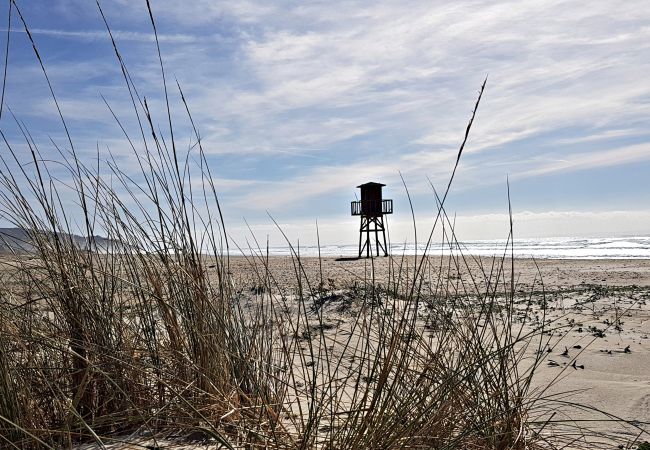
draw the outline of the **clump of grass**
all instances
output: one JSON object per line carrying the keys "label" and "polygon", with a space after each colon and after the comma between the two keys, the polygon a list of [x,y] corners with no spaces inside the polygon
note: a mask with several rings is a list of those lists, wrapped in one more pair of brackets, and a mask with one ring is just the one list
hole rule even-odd
{"label": "clump of grass", "polygon": [[[114,117],[138,160],[138,173],[126,172],[109,156],[105,167],[88,165],[79,155],[68,133],[68,150],[59,149],[67,183],[60,182],[29,133],[19,121],[30,163],[2,133],[7,153],[0,156],[0,217],[27,232],[34,256],[8,258],[6,270],[16,278],[0,292],[0,439],[10,448],[58,448],[91,441],[99,445],[146,436],[154,441],[197,433],[228,448],[435,448],[518,449],[560,446],[574,438],[543,433],[552,427],[551,400],[530,391],[534,372],[541,362],[545,328],[526,329],[518,318],[529,313],[515,304],[514,268],[505,257],[493,259],[489,269],[476,259],[477,273],[463,254],[443,205],[454,175],[441,199],[434,190],[438,213],[426,246],[431,247],[434,228],[444,226],[443,243],[452,253],[446,260],[420,255],[409,266],[407,258],[392,258],[386,280],[374,280],[374,269],[348,287],[325,286],[327,274],[309,275],[296,251],[291,254],[295,280],[291,289],[279,283],[267,251],[254,246],[245,257],[256,284],[252,291],[236,285],[230,270],[229,240],[201,139],[179,84],[178,96],[193,131],[193,143],[183,153],[177,145],[163,63],[160,59],[168,128],[159,132],[146,100],[140,96],[111,34],[115,54],[131,99],[139,137],[130,136],[118,117]],[[480,98],[480,93],[456,161],[458,165]],[[337,314],[353,309],[353,320],[336,322]],[[77,207],[68,208],[71,194]],[[85,237],[82,245],[74,235]]]}

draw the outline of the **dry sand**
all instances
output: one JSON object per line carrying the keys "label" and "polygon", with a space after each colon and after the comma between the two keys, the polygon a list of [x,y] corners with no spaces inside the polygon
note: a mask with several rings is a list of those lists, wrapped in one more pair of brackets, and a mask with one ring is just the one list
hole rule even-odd
{"label": "dry sand", "polygon": [[[558,329],[547,334],[549,348],[535,378],[535,389],[543,389],[546,395],[598,409],[616,418],[634,422],[640,429],[621,427],[605,415],[572,408],[559,410],[555,420],[569,419],[579,421],[581,426],[605,434],[639,433],[642,441],[650,441],[650,333],[650,260],[546,260],[514,259],[517,298],[521,301],[530,298],[538,301],[545,296],[548,306],[547,317]],[[296,271],[314,288],[323,279],[324,285],[339,288],[373,277],[381,283],[401,273],[412,273],[416,258],[409,257],[392,260],[385,258],[337,261],[333,258],[303,258],[298,269],[290,257],[270,257],[268,265],[275,281],[283,288],[296,289]],[[238,257],[231,260],[231,272],[240,285],[254,288],[256,275],[249,270],[250,259]],[[471,277],[461,271],[460,277],[449,259],[433,259],[427,270],[433,272],[432,279],[436,280],[436,273],[448,274],[451,263],[452,282],[468,284]],[[477,282],[481,285],[481,273],[490,274],[499,264],[489,258],[475,259],[467,256],[467,263]],[[505,280],[509,280],[510,260],[505,260]],[[338,315],[331,320],[346,320]]]}
{"label": "dry sand", "polygon": [[[555,291],[587,285],[594,285],[614,287],[650,287],[650,260],[569,260],[553,259],[537,260],[516,258],[514,262],[516,279],[520,289],[530,287],[535,280],[542,279],[547,290]],[[325,279],[330,278],[340,285],[364,279],[364,275],[374,270],[377,279],[384,279],[388,274],[390,267],[394,270],[399,270],[399,266],[412,269],[415,262],[413,255],[402,258],[384,258],[349,260],[338,260],[334,258],[301,258],[301,266],[312,282],[318,282],[321,270]],[[288,287],[296,285],[295,266],[291,257],[269,257],[269,266],[281,285]],[[255,275],[250,269],[252,257],[230,257],[231,272],[236,281],[251,281]],[[466,255],[466,260],[473,273],[481,266],[489,270],[494,262],[491,258],[474,258]],[[431,258],[433,268],[441,264],[445,270],[449,263],[448,259]],[[510,259],[505,259],[505,266],[510,267]],[[258,263],[266,258],[255,258]]]}
{"label": "dry sand", "polygon": [[[650,331],[650,260],[542,260],[514,259],[517,298],[521,301],[546,299],[549,319],[561,328],[547,335],[550,351],[545,349],[545,358],[536,376],[534,389],[546,389],[546,395],[562,394],[568,401],[583,404],[606,412],[615,417],[635,422],[642,440],[650,441]],[[267,272],[261,264],[266,258],[258,257],[256,269],[252,269],[251,258],[235,257],[230,259],[230,270],[235,284],[245,293],[255,293],[268,275],[274,285],[288,291],[297,290],[296,273],[300,273],[303,287],[316,287],[321,282],[330,289],[341,289],[374,277],[380,284],[396,276],[412,276],[415,258],[391,259],[385,258],[337,261],[333,258],[303,258],[299,268],[290,257],[269,257]],[[606,434],[625,432],[617,424],[603,420],[607,416],[567,409],[563,412],[559,410],[556,418],[582,420],[581,425]],[[437,273],[452,274],[452,279],[438,280],[459,291],[470,278],[467,273],[458,273],[449,259],[432,259],[427,269],[431,280],[436,280]],[[468,264],[478,284],[486,282],[483,273],[498,279],[503,276],[492,272],[495,262],[489,258],[475,259],[468,257]],[[217,448],[213,446],[186,445],[173,448]],[[510,260],[503,265],[508,269],[504,279],[509,280]],[[424,288],[433,291],[438,288],[431,283]],[[114,445],[110,448],[132,448],[128,445]],[[345,316],[336,316],[332,320],[345,321]],[[627,427],[627,433],[636,431]],[[566,347],[569,356],[563,355]]]}

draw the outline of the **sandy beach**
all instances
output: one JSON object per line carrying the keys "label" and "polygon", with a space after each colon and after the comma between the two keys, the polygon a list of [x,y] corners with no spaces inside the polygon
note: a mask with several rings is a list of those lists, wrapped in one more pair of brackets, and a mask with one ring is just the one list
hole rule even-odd
{"label": "sandy beach", "polygon": [[[515,287],[514,306],[518,311],[512,332],[525,334],[544,326],[544,333],[532,339],[529,346],[522,349],[521,372],[525,373],[536,356],[541,356],[528,395],[538,397],[539,417],[535,417],[536,407],[531,410],[527,419],[549,421],[544,433],[560,436],[567,448],[611,448],[612,438],[636,450],[638,443],[650,440],[650,291],[650,260],[501,260],[466,256],[465,260],[430,258],[421,267],[421,297],[428,302],[447,301],[455,296],[474,296],[495,285],[506,292]],[[322,369],[327,364],[313,355],[313,350],[327,346],[335,360],[352,361],[357,353],[340,348],[342,336],[352,336],[358,319],[377,320],[366,316],[368,310],[347,294],[351,291],[370,288],[390,289],[397,281],[401,289],[408,289],[421,259],[416,257],[367,259],[303,258],[299,262],[289,257],[251,257],[231,257],[228,263],[232,284],[244,307],[253,310],[267,298],[283,299],[287,316],[305,316],[298,344],[304,360],[295,364],[302,369],[314,364]],[[185,437],[152,440],[143,436],[121,437],[121,443],[107,443],[107,449],[128,449],[155,444],[159,448],[214,449],[222,447],[199,433],[197,440]],[[314,292],[320,301],[318,310],[303,311],[295,300],[301,291],[304,297]],[[428,306],[422,305],[422,312],[416,310],[417,326],[426,331],[431,325],[426,313]],[[308,382],[304,372],[294,374],[297,386]],[[205,263],[209,274],[218,268],[209,257]],[[342,373],[353,368],[343,365],[335,369]],[[576,424],[589,438],[576,435]],[[392,311],[413,306],[403,302]],[[77,448],[97,448],[94,443]],[[557,411],[549,416],[549,405]],[[297,393],[292,401],[301,403]]]}
{"label": "sandy beach", "polygon": [[[543,392],[545,396],[594,409],[589,411],[576,407],[559,408],[557,419],[573,421],[597,434],[629,436],[637,432],[641,441],[650,440],[650,305],[650,260],[546,260],[514,259],[515,298],[520,302],[546,299],[548,328],[544,345],[545,357],[534,378],[534,392]],[[298,266],[290,257],[269,257],[268,262],[269,271],[278,287],[289,291],[296,289],[296,272],[302,273],[303,289],[316,288],[321,281],[332,289],[339,289],[374,278],[380,284],[400,276],[406,280],[411,277],[417,260],[413,257],[349,260],[302,258]],[[503,266],[507,273],[496,275],[493,268],[500,265],[498,259],[465,257],[469,270],[454,269],[454,262],[446,258],[432,258],[423,270],[431,271],[430,279],[436,280],[436,273],[452,274],[451,279],[440,280],[445,283],[451,282],[451,290],[461,291],[461,285],[484,284],[490,276],[510,282],[511,260],[505,259]],[[251,258],[234,257],[230,260],[232,274],[238,285],[254,290],[258,273],[250,269]],[[348,316],[333,313],[332,319],[341,324],[352,319]],[[639,427],[623,427],[617,419],[629,421]],[[534,322],[531,315],[523,329],[530,329]]]}
{"label": "sandy beach", "polygon": [[[524,291],[534,283],[542,281],[549,292],[589,285],[616,287],[650,287],[650,259],[625,260],[621,259],[542,259],[538,260],[514,258],[515,278],[519,289]],[[301,266],[310,281],[318,283],[322,269],[323,278],[330,278],[340,284],[361,280],[374,269],[375,275],[379,280],[388,278],[390,270],[396,271],[401,266],[404,271],[413,269],[416,258],[412,256],[401,257],[397,256],[392,258],[352,259],[301,257]],[[271,256],[268,261],[271,271],[282,286],[289,287],[295,285],[295,267],[293,258],[282,256]],[[259,266],[265,260],[265,256],[247,257],[234,256],[230,258],[231,270],[236,283],[245,283],[255,279],[256,273],[250,266],[254,261]],[[466,254],[465,260],[474,273],[482,266],[488,273],[493,264],[497,264],[499,260],[485,257],[477,258]],[[449,258],[430,258],[432,268],[441,266],[445,272],[450,265]],[[505,259],[504,264],[508,269],[511,264],[510,259]]]}

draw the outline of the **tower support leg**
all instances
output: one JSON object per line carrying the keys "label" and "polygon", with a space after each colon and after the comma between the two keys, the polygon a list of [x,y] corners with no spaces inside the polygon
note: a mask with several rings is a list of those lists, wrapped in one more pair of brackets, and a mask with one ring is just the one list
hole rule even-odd
{"label": "tower support leg", "polygon": [[380,215],[380,218],[375,217],[374,220],[375,224],[375,228],[374,230],[375,234],[376,252],[376,256],[379,257],[379,249],[380,247],[378,235],[379,221],[381,217]]}
{"label": "tower support leg", "polygon": [[366,224],[366,257],[369,258],[370,256],[370,230],[370,220],[368,217]]}
{"label": "tower support leg", "polygon": [[365,217],[361,216],[360,231],[359,238],[359,242],[358,257],[361,258],[362,252],[362,242],[364,218]]}
{"label": "tower support leg", "polygon": [[[384,221],[383,215],[377,216],[363,216],[362,214],[359,232],[359,246],[358,257],[362,258],[365,250],[365,257],[370,258],[375,253],[378,258],[380,255],[380,250],[383,251],[384,256],[388,256],[388,249],[387,245]],[[371,232],[375,234],[374,240],[375,242],[375,251],[372,250],[372,245]],[[379,232],[383,233],[380,240]]]}
{"label": "tower support leg", "polygon": [[388,255],[388,249],[386,239],[385,227],[383,221],[383,217],[382,220],[382,232],[384,245],[383,250],[384,248],[384,256],[387,257]]}

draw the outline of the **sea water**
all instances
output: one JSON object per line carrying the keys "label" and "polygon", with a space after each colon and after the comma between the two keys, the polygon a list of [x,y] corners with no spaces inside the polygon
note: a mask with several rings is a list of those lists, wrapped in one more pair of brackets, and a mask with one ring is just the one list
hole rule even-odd
{"label": "sea water", "polygon": [[[650,236],[635,236],[631,237],[593,238],[568,238],[516,239],[512,245],[506,239],[464,241],[452,244],[437,242],[432,242],[427,249],[426,243],[409,243],[393,244],[389,246],[391,254],[395,256],[416,254],[421,255],[425,252],[430,255],[445,255],[462,253],[466,255],[491,256],[513,255],[519,258],[558,259],[650,259]],[[320,249],[316,246],[283,246],[269,247],[269,254],[273,256],[289,256],[295,252],[306,257],[320,256],[325,257],[352,257],[357,255],[358,251],[357,245],[322,245]],[[241,254],[243,251],[234,251],[232,255]],[[244,250],[243,253],[250,254],[253,250]],[[262,254],[266,254],[266,249],[261,249]],[[254,253],[260,253],[257,248]]]}

